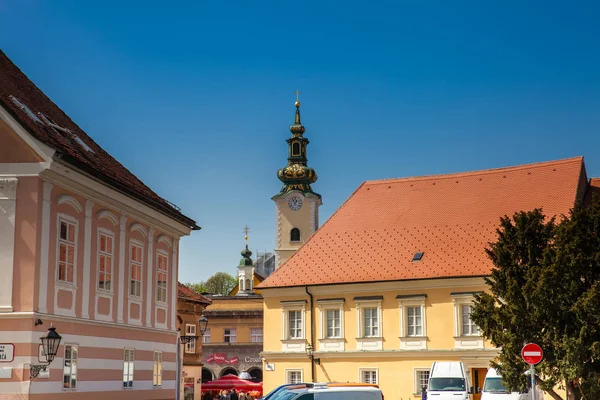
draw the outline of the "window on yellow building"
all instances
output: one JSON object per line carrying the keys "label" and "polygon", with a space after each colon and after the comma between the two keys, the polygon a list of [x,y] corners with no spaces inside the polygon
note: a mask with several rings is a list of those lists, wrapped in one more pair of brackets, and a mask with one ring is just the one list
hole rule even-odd
{"label": "window on yellow building", "polygon": [[378,337],[379,335],[378,312],[378,308],[363,308],[363,324],[364,330],[363,337]]}
{"label": "window on yellow building", "polygon": [[235,343],[237,340],[237,335],[236,328],[225,328],[224,331],[224,342],[227,343]]}
{"label": "window on yellow building", "polygon": [[210,328],[206,329],[202,337],[202,343],[210,343],[211,341],[211,337]]}
{"label": "window on yellow building", "polygon": [[327,309],[326,312],[326,338],[341,338],[341,313],[339,309]]}
{"label": "window on yellow building", "polygon": [[286,345],[285,341],[304,339],[305,329],[304,323],[305,324],[306,300],[293,300],[291,301],[281,301],[283,322],[282,339],[284,341],[283,346],[285,349]]}
{"label": "window on yellow building", "polygon": [[406,310],[407,310],[407,336],[423,336],[423,326],[421,310],[421,306],[408,306]]}
{"label": "window on yellow building", "polygon": [[360,381],[361,383],[376,384],[378,384],[378,369],[374,368],[361,368],[359,369]]}
{"label": "window on yellow building", "polygon": [[414,394],[421,394],[424,388],[427,389],[430,372],[429,368],[418,368],[414,370],[415,372]]}
{"label": "window on yellow building", "polygon": [[300,339],[303,337],[302,320],[302,311],[288,311],[288,339]]}
{"label": "window on yellow building", "polygon": [[479,336],[480,332],[479,327],[472,321],[470,316],[473,310],[473,305],[467,305],[463,304],[461,307],[461,321],[462,325],[461,336]]}
{"label": "window on yellow building", "polygon": [[286,369],[286,383],[289,384],[295,384],[303,382],[302,371],[301,369],[297,370],[288,369],[287,371]]}
{"label": "window on yellow building", "polygon": [[261,328],[251,328],[250,331],[250,342],[259,343],[259,342],[263,342],[263,329]]}

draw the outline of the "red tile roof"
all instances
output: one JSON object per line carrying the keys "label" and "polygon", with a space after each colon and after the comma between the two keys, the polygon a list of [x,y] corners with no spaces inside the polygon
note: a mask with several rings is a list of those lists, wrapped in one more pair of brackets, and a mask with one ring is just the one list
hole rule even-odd
{"label": "red tile roof", "polygon": [[[484,250],[489,242],[495,240],[500,217],[522,210],[530,210],[541,207],[547,216],[566,214],[583,195],[587,182],[583,157],[497,169],[454,174],[371,181],[364,182],[320,229],[283,265],[258,286],[259,289],[292,286],[478,276],[489,275],[492,265]],[[413,262],[413,255],[418,252],[424,252],[422,260]]]}
{"label": "red tile roof", "polygon": [[[69,164],[102,181],[120,191],[145,203],[149,206],[194,229],[199,229],[194,221],[184,215],[175,207],[167,201],[159,196],[97,144],[54,103],[0,50],[0,103],[34,137],[57,151],[58,157]],[[36,115],[38,123],[13,101],[13,97],[17,99]],[[72,134],[50,127],[38,113],[42,113],[51,122],[70,131]],[[93,152],[89,152],[78,143],[73,135],[79,137]]]}
{"label": "red tile roof", "polygon": [[188,287],[179,282],[178,283],[178,299],[195,302],[201,304],[208,305],[212,304],[212,300],[207,297]]}

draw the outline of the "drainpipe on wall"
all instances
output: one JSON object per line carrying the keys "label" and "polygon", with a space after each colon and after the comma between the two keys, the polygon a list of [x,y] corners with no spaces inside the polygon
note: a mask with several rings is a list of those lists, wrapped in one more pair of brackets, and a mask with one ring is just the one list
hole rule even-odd
{"label": "drainpipe on wall", "polygon": [[[314,340],[314,323],[313,300],[313,295],[309,292],[308,287],[309,286],[305,286],[305,290],[308,295],[309,295],[310,299],[309,307],[311,316],[310,340],[310,344],[312,347],[313,351],[315,351]],[[311,364],[311,380],[314,384],[315,380],[315,367],[314,358],[311,354],[310,360]]]}
{"label": "drainpipe on wall", "polygon": [[181,380],[181,376],[182,370],[181,366],[180,341],[180,331],[178,328],[177,332],[176,343],[176,400],[180,400]]}

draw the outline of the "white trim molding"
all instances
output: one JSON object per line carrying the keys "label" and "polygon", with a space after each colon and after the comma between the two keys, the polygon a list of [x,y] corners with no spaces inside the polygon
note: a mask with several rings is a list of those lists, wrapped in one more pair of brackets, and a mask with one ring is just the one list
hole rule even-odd
{"label": "white trim molding", "polygon": [[[338,351],[345,351],[345,333],[344,310],[344,298],[333,298],[331,299],[318,299],[316,302],[319,310],[320,330],[318,350],[323,352]],[[327,317],[328,311],[339,311],[339,325],[340,333],[341,334],[329,337],[328,334]]]}
{"label": "white trim molding", "polygon": [[89,314],[90,288],[91,261],[92,226],[92,211],[93,213],[94,202],[90,200],[86,200],[85,207],[84,237],[83,264],[83,277],[82,304],[82,318],[89,319]]}
{"label": "white trim molding", "polygon": [[[303,368],[287,368],[289,369],[285,369],[285,376],[286,384],[295,383],[299,383],[304,382],[303,375]],[[296,373],[299,372],[300,374],[300,378],[298,382],[291,382],[290,375],[290,373]]]}
{"label": "white trim molding", "polygon": [[[383,296],[363,296],[361,297],[355,297],[354,300],[356,307],[357,330],[356,345],[356,351],[379,351],[383,349],[382,325],[382,306]],[[365,336],[364,313],[364,309],[371,309],[375,307],[377,314],[377,335],[369,336]]]}
{"label": "white trim molding", "polygon": [[145,325],[149,327],[152,326],[152,306],[155,302],[153,300],[155,296],[153,289],[154,282],[156,281],[155,274],[156,276],[156,271],[154,271],[153,263],[154,259],[154,235],[155,231],[154,228],[150,228],[147,235],[148,243],[146,263],[145,267],[147,272],[146,277],[147,280],[146,285],[146,312]]}
{"label": "white trim molding", "polygon": [[[416,295],[398,295],[396,298],[398,302],[400,317],[400,349],[405,350],[422,350],[427,348],[426,310],[425,304],[426,296],[425,294],[418,294]],[[421,319],[421,334],[417,334],[416,332],[411,333],[409,332],[408,309],[409,307],[419,310]]]}
{"label": "white trim molding", "polygon": [[78,214],[82,212],[83,211],[83,207],[79,201],[72,196],[67,194],[64,194],[57,197],[56,205],[58,205],[67,204],[71,206],[76,210]]}
{"label": "white trim molding", "polygon": [[118,226],[119,225],[119,221],[114,213],[108,210],[104,209],[100,210],[96,213],[96,217],[98,221],[103,220],[101,219],[106,219],[111,222],[114,227]]}
{"label": "white trim molding", "polygon": [[174,247],[173,246],[172,240],[169,236],[162,234],[157,237],[157,243],[163,243],[165,244],[170,248]]}
{"label": "white trim molding", "polygon": [[129,231],[130,229],[130,232],[138,231],[139,232],[145,237],[143,238],[148,238],[148,231],[144,226],[139,223],[136,222],[131,225]]}
{"label": "white trim molding", "polygon": [[[378,384],[379,382],[379,369],[376,367],[359,367],[358,371],[359,373],[358,382],[363,383],[374,384]],[[374,373],[375,377],[375,382],[371,378],[370,380],[364,379],[364,374],[365,372]]]}
{"label": "white trim molding", "polygon": [[462,331],[463,320],[462,313],[462,306],[472,306],[475,294],[479,292],[459,292],[451,294],[454,312],[454,340],[456,349],[484,349],[484,340],[480,333],[476,335],[464,335]]}
{"label": "white trim molding", "polygon": [[14,253],[16,206],[16,201],[18,178],[0,178],[0,235],[2,239],[0,242],[0,271],[2,271],[2,279],[0,282],[0,313],[13,311],[12,303],[13,289]]}
{"label": "white trim molding", "polygon": [[49,244],[50,240],[51,210],[51,195],[53,187],[51,183],[44,181],[43,186],[42,216],[41,227],[40,269],[39,288],[39,311],[43,313],[47,312],[48,283],[49,263]]}
{"label": "white trim molding", "polygon": [[117,306],[117,321],[120,323],[124,323],[124,299],[128,298],[129,288],[125,286],[126,255],[127,247],[126,238],[126,233],[127,217],[123,215],[120,218],[119,245],[118,272],[118,283]]}

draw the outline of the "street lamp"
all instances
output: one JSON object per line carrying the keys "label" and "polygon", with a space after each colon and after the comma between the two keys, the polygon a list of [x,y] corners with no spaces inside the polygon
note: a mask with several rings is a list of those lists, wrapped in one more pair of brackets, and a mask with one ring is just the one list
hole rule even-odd
{"label": "street lamp", "polygon": [[307,356],[312,360],[310,361],[315,363],[313,364],[320,365],[320,358],[315,358],[314,355],[313,348],[311,344],[307,344],[306,347],[306,352]]}
{"label": "street lamp", "polygon": [[[208,322],[208,318],[203,315],[202,314],[199,320],[200,330],[200,336],[203,336],[207,329]],[[180,336],[180,343],[183,344],[191,343],[191,342],[196,340],[200,337],[199,336],[193,335],[184,335]]]}
{"label": "street lamp", "polygon": [[57,333],[55,328],[52,325],[48,330],[40,339],[43,348],[43,352],[46,358],[47,364],[35,365],[30,365],[30,378],[32,379],[37,377],[41,371],[46,369],[54,359],[57,353],[62,337]]}

